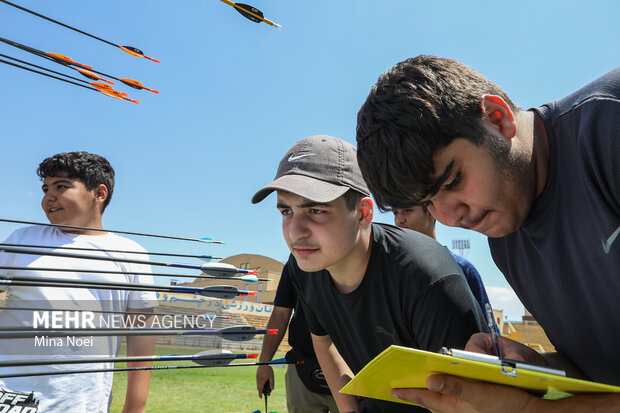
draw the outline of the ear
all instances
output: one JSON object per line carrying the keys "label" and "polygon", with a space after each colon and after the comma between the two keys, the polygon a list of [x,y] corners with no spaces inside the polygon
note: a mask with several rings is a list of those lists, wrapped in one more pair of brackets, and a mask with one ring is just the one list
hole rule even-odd
{"label": "ear", "polygon": [[360,227],[363,228],[369,227],[373,219],[374,213],[374,205],[372,199],[368,197],[363,197],[359,202],[358,206],[358,210],[360,214],[359,223]]}
{"label": "ear", "polygon": [[105,184],[101,184],[94,189],[95,195],[95,204],[98,205],[103,205],[108,196],[108,189]]}
{"label": "ear", "polygon": [[510,139],[516,136],[517,128],[514,115],[507,103],[501,97],[494,95],[483,95],[480,104],[482,112],[482,120],[484,124],[498,130],[505,138]]}

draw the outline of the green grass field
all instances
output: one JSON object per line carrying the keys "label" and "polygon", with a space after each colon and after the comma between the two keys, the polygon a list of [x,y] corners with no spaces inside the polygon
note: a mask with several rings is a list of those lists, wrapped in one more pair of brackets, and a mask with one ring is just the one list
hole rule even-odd
{"label": "green grass field", "polygon": [[[182,412],[231,413],[236,412],[249,413],[259,410],[264,413],[265,408],[264,399],[259,399],[257,394],[255,377],[256,366],[246,367],[227,367],[153,371],[151,377],[148,401],[146,411],[155,413]],[[275,388],[268,400],[270,411],[287,412],[284,380],[284,376],[286,369],[274,368],[275,378]],[[127,372],[116,372],[114,376],[113,394],[114,398],[111,409],[113,413],[121,412],[125,396]],[[161,348],[157,347],[156,354],[194,354],[200,351],[195,349],[183,349]],[[195,364],[191,362],[159,362],[154,365],[170,365]],[[126,367],[125,363],[117,363],[117,367]],[[124,355],[124,347],[120,355]],[[232,363],[244,362],[237,360]],[[283,356],[276,355],[275,359]]]}

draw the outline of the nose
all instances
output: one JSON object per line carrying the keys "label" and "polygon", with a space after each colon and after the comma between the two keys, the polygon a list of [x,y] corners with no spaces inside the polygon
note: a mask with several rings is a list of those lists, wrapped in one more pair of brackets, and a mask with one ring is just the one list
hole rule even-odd
{"label": "nose", "polygon": [[292,242],[296,242],[305,238],[309,237],[309,232],[307,224],[307,221],[303,215],[304,214],[293,214],[289,222],[288,229],[289,237]]}
{"label": "nose", "polygon": [[398,211],[397,211],[394,218],[395,220],[395,224],[398,226],[402,226],[406,221],[405,215],[402,212]]}
{"label": "nose", "polygon": [[43,202],[50,201],[55,201],[56,199],[56,195],[55,195],[53,190],[49,189],[44,193],[42,200]]}
{"label": "nose", "polygon": [[430,202],[427,207],[428,210],[436,220],[447,226],[458,227],[461,222],[467,215],[468,206],[457,197],[451,194],[445,194],[439,193],[432,197]]}

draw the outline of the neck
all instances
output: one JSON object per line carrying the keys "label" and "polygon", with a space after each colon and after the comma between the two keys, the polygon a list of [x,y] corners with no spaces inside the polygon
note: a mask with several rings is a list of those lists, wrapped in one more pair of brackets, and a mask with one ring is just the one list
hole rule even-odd
{"label": "neck", "polygon": [[[84,235],[95,236],[104,235],[108,232],[79,229],[64,228],[60,226],[63,224],[58,224],[61,231],[67,233],[71,234]],[[86,222],[77,223],[73,223],[67,222],[66,225],[103,229],[101,215],[92,219]]]}
{"label": "neck", "polygon": [[532,113],[533,117],[533,154],[536,170],[536,197],[538,197],[543,191],[547,181],[548,173],[549,151],[549,144],[547,134],[541,117],[537,113]]}
{"label": "neck", "polygon": [[542,192],[545,186],[547,180],[548,166],[548,142],[546,132],[542,120],[535,112],[529,111],[522,111],[517,114],[517,129],[519,132],[518,138],[520,147],[529,157],[529,167],[533,174],[532,181],[534,188],[534,198],[537,198]]}
{"label": "neck", "polygon": [[364,277],[368,264],[370,256],[372,243],[372,230],[370,225],[367,229],[360,231],[354,246],[346,257],[339,262],[327,268],[330,274],[336,289],[341,293],[346,294],[355,290],[361,283]]}

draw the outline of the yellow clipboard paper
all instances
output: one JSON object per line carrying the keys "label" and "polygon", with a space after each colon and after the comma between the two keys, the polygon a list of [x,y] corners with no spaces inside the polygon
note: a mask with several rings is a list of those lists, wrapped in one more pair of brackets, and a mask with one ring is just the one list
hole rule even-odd
{"label": "yellow clipboard paper", "polygon": [[[401,403],[412,404],[390,396],[391,388],[426,388],[426,380],[430,375],[441,373],[493,383],[517,387],[529,391],[539,393],[548,399],[557,399],[581,393],[606,392],[620,392],[620,387],[565,377],[564,375],[551,373],[550,369],[540,369],[535,366],[529,367],[523,363],[504,363],[496,357],[481,355],[475,359],[459,356],[442,354],[392,345],[373,359],[347,384],[339,391],[342,393]],[[455,355],[469,352],[454,350]]]}

